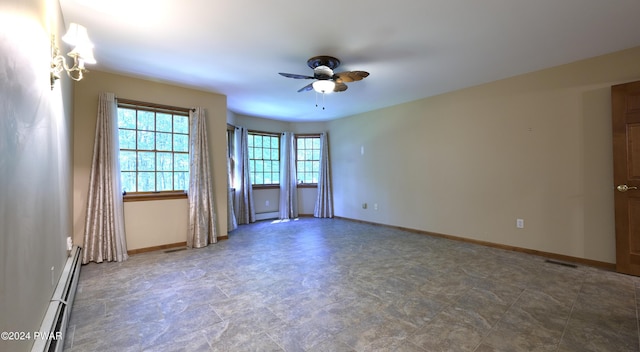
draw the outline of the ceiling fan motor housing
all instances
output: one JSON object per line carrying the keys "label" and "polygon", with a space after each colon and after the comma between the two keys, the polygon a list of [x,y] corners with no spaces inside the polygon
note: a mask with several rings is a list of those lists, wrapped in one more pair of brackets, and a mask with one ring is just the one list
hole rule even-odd
{"label": "ceiling fan motor housing", "polygon": [[332,78],[333,76],[333,70],[326,66],[322,65],[315,68],[314,69],[314,76],[316,79],[323,80],[327,80]]}

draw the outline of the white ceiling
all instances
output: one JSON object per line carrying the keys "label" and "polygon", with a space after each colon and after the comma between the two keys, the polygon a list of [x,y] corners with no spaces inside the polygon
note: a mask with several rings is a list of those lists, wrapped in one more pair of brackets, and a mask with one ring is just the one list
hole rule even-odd
{"label": "white ceiling", "polygon": [[[405,0],[383,1],[359,0],[269,0],[60,0],[66,24],[73,22],[85,25],[95,46],[96,69],[157,80],[227,95],[229,110],[241,114],[290,121],[322,121],[372,110],[640,45],[640,0]],[[343,64],[334,71],[367,70],[371,75],[363,81],[348,83],[348,91],[326,95],[322,111],[322,96],[317,97],[320,107],[316,107],[316,93],[296,91],[310,82],[282,77],[278,72],[313,75],[305,61],[315,55],[331,55],[341,60]]]}

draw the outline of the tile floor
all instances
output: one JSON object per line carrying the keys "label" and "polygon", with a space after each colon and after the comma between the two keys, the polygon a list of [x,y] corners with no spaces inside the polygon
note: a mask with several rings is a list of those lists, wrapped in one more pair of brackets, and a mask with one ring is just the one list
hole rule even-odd
{"label": "tile floor", "polygon": [[546,263],[544,258],[344,220],[303,218],[295,221],[276,223],[265,221],[243,226],[230,234],[229,239],[203,249],[137,254],[124,263],[91,264],[83,266],[65,343],[65,351],[406,351],[639,351],[638,306],[640,279],[584,266],[575,268]]}

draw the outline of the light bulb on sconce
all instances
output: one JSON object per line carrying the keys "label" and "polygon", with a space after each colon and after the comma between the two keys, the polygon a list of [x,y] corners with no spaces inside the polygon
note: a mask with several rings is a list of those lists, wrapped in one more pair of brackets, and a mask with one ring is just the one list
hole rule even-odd
{"label": "light bulb on sconce", "polygon": [[59,79],[62,72],[66,71],[68,76],[75,81],[80,81],[83,77],[83,75],[86,71],[85,64],[95,64],[96,61],[93,55],[93,44],[89,39],[86,28],[83,26],[75,23],[71,23],[67,32],[62,38],[63,41],[73,46],[73,50],[66,55],[73,58],[74,62],[72,67],[68,66],[64,57],[60,53],[59,49],[55,43],[55,35],[52,35],[51,41],[52,57],[50,74],[51,78],[51,89],[54,89],[55,81]]}

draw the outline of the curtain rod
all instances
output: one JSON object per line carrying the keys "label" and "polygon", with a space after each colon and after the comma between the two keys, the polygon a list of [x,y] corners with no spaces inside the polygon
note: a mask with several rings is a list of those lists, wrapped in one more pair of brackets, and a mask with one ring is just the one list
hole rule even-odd
{"label": "curtain rod", "polygon": [[116,98],[119,103],[140,106],[154,108],[177,111],[186,112],[192,111],[193,112],[197,109],[193,108],[188,108],[165,105],[145,102],[122,98]]}

